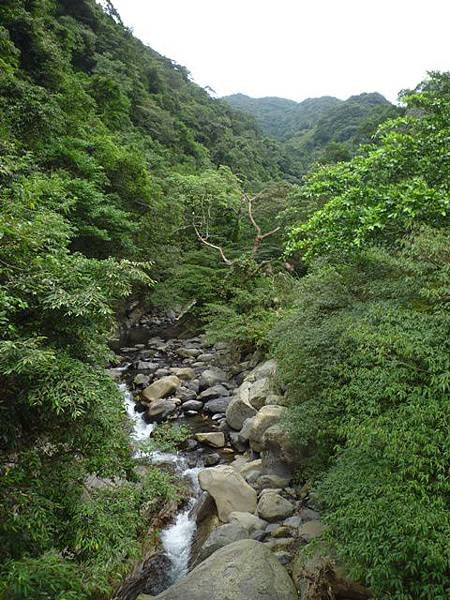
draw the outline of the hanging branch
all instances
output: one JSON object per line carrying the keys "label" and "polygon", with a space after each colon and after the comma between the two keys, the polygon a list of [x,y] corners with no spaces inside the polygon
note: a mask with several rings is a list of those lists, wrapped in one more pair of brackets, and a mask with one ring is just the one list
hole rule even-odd
{"label": "hanging branch", "polygon": [[245,195],[243,197],[247,200],[248,206],[248,212],[250,220],[252,224],[256,230],[256,235],[254,240],[252,252],[252,256],[255,257],[257,253],[259,247],[262,241],[270,236],[274,235],[276,233],[280,230],[279,226],[272,230],[264,234],[263,234],[260,226],[256,222],[253,215],[253,207],[252,205],[253,201],[257,196],[250,198]]}

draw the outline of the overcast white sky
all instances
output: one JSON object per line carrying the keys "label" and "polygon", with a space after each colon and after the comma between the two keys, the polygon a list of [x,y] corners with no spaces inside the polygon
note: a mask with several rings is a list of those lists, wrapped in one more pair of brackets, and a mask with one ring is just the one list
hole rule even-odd
{"label": "overcast white sky", "polygon": [[135,35],[160,53],[187,67],[198,84],[212,87],[219,96],[239,92],[255,97],[278,96],[297,100],[324,95],[332,95],[342,98],[365,91],[378,91],[394,101],[400,89],[415,86],[425,75],[427,70],[450,70],[450,0],[220,0],[113,0],[125,24],[134,30]]}

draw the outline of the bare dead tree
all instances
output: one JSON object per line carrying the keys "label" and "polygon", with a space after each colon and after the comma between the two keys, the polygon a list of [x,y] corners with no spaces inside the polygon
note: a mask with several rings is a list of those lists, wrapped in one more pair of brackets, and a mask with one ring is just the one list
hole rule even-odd
{"label": "bare dead tree", "polygon": [[279,231],[281,227],[277,227],[269,232],[263,234],[260,226],[256,222],[253,213],[253,202],[256,197],[250,198],[244,195],[248,205],[248,212],[250,220],[252,224],[256,230],[256,235],[254,240],[252,252],[252,256],[255,257],[262,241],[267,238],[273,235]]}
{"label": "bare dead tree", "polygon": [[[256,221],[253,212],[253,202],[260,195],[257,195],[251,198],[244,194],[243,200],[237,213],[239,218],[242,211],[242,207],[245,201],[247,203],[249,219],[256,231],[256,233],[252,248],[252,257],[255,258],[262,242],[269,237],[277,233],[281,227],[277,227],[269,232],[263,233],[261,228]],[[233,266],[234,260],[227,258],[222,247],[212,243],[209,240],[209,230],[210,208],[209,209],[205,224],[206,234],[202,236],[195,221],[195,215],[193,215],[192,225],[199,241],[205,245],[216,250],[220,253],[223,262],[229,266]],[[203,221],[205,221],[205,215],[203,215]]]}

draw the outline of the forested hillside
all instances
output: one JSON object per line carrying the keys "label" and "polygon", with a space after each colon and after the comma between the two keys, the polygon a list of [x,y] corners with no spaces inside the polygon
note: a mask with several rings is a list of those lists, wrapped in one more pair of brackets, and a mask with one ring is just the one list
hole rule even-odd
{"label": "forested hillside", "polygon": [[[171,419],[189,401],[205,435],[220,435],[225,461],[289,465],[289,471],[242,475],[231,474],[253,502],[246,518],[253,525],[237,539],[269,552],[272,568],[282,569],[279,598],[288,598],[294,581],[304,600],[342,600],[341,576],[356,586],[358,598],[388,600],[444,600],[450,596],[449,535],[450,299],[450,73],[433,73],[413,91],[403,92],[399,109],[376,94],[363,94],[343,102],[328,97],[298,104],[269,98],[257,106],[241,95],[234,98],[257,119],[216,100],[192,81],[187,70],[142,44],[124,26],[111,3],[92,0],[4,0],[0,5],[0,586],[1,600],[102,600],[111,597],[149,548],[159,548],[161,523],[187,502],[186,486],[174,470],[143,462],[132,444],[123,393],[106,367],[132,364],[109,349],[125,304],[139,304],[148,315],[170,309],[186,314],[191,344],[150,339],[133,385],[132,422],[136,407],[151,416],[152,386],[166,385]],[[212,448],[169,421],[145,441],[156,451],[177,453],[186,439],[201,459]],[[288,524],[264,509],[264,494],[275,485],[279,491],[275,502],[287,508]],[[305,509],[322,535],[319,541],[299,534]],[[206,368],[221,352],[232,358],[227,372]],[[250,600],[256,573],[250,572],[240,590]],[[213,417],[200,413],[209,398],[222,406]],[[148,361],[163,355],[164,369]],[[267,385],[276,370],[275,390]],[[239,404],[238,418],[228,409]],[[93,478],[103,485],[88,487]]]}
{"label": "forested hillside", "polygon": [[386,120],[399,115],[401,111],[378,93],[366,93],[351,97],[344,101],[328,96],[307,99],[301,102],[296,102],[279,98],[251,98],[242,94],[232,95],[224,98],[231,106],[254,117],[264,132],[281,141],[283,149],[297,173],[305,173],[314,162],[331,163],[352,158],[360,144],[370,142],[378,126]]}

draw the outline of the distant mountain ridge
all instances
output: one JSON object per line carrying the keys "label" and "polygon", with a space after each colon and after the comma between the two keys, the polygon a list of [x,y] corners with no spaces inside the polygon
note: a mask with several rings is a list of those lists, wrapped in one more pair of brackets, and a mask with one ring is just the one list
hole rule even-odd
{"label": "distant mountain ridge", "polygon": [[386,120],[398,116],[401,111],[378,92],[356,94],[343,101],[330,95],[317,98],[309,98],[301,102],[275,97],[252,98],[243,94],[234,94],[221,98],[233,108],[253,117],[264,133],[280,141],[288,157],[292,172],[305,173],[313,162],[334,162],[351,158],[361,144],[371,141],[379,125]]}
{"label": "distant mountain ridge", "polygon": [[254,117],[264,132],[280,140],[286,140],[297,135],[303,131],[313,127],[332,110],[351,105],[360,107],[359,113],[361,117],[366,116],[373,106],[379,105],[392,106],[390,102],[378,92],[354,95],[344,101],[332,96],[326,96],[315,98],[309,98],[299,102],[293,100],[277,97],[270,97],[254,98],[239,93],[223,97],[223,99],[234,108],[247,113]]}

